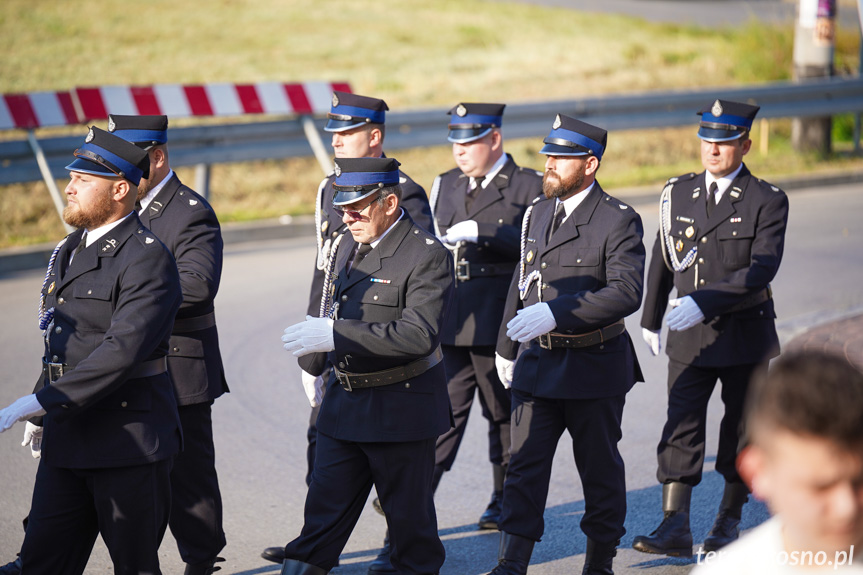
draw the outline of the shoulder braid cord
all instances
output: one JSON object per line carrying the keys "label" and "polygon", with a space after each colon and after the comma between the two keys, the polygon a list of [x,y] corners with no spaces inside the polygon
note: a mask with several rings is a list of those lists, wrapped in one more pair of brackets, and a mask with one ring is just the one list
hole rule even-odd
{"label": "shoulder braid cord", "polygon": [[322,204],[323,200],[323,192],[329,177],[325,177],[322,181],[318,189],[315,206],[315,222],[317,253],[317,260],[316,264],[318,270],[324,270],[326,265],[326,257],[324,243],[322,236],[321,225],[322,227],[323,208]]}
{"label": "shoulder braid cord", "polygon": [[441,180],[441,176],[437,176],[434,181],[429,197],[429,201],[435,234],[438,237],[442,237],[440,231],[435,211],[440,191]]}
{"label": "shoulder braid cord", "polygon": [[44,290],[55,265],[58,253],[62,246],[66,243],[68,236],[60,241],[52,252],[44,280],[40,292],[40,297],[37,316],[39,329],[44,331],[48,329],[53,319],[54,311],[53,307],[47,310],[45,308],[45,297]]}
{"label": "shoulder braid cord", "polygon": [[335,265],[337,251],[340,244],[346,233],[342,233],[334,240],[329,252],[326,257],[327,262],[321,300],[319,317],[329,317],[331,300],[331,293],[333,285],[333,273]]}
{"label": "shoulder braid cord", "polygon": [[[526,296],[530,286],[535,281],[541,284],[541,272],[538,270],[534,270],[525,278],[525,255],[530,216],[535,203],[527,207],[522,223],[520,247],[519,276],[519,281],[518,286],[520,298],[523,302]],[[542,301],[541,288],[538,292],[539,301]]]}
{"label": "shoulder braid cord", "polygon": [[668,269],[677,272],[681,272],[690,267],[695,260],[697,253],[697,244],[686,254],[682,260],[678,259],[673,246],[673,239],[671,235],[671,192],[673,185],[669,184],[663,189],[660,200],[660,240],[662,244],[662,252],[663,258]]}

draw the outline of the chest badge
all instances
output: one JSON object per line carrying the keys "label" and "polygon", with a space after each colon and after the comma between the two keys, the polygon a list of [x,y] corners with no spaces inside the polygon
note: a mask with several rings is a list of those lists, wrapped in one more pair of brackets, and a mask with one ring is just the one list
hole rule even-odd
{"label": "chest badge", "polygon": [[49,294],[51,294],[53,291],[55,287],[55,282],[52,282],[49,286],[47,292]]}
{"label": "chest badge", "polygon": [[693,226],[688,226],[685,231],[685,235],[687,238],[691,238],[695,235],[695,231]]}
{"label": "chest badge", "polygon": [[326,233],[329,227],[329,222],[330,221],[326,220],[322,222],[321,223],[321,231],[324,233]]}
{"label": "chest badge", "polygon": [[533,250],[529,250],[525,257],[525,260],[528,264],[532,262],[534,258],[534,254]]}
{"label": "chest badge", "polygon": [[682,252],[683,250],[684,245],[682,241],[683,240],[678,239],[675,244],[675,248],[677,252]]}

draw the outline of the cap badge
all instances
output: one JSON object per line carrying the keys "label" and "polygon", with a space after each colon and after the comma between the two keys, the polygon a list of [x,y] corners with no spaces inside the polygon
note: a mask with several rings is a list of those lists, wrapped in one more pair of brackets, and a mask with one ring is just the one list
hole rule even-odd
{"label": "cap badge", "polygon": [[556,130],[556,129],[560,128],[562,124],[561,119],[559,113],[556,117],[552,126],[552,128]]}
{"label": "cap badge", "polygon": [[691,238],[693,237],[695,233],[694,228],[693,226],[688,226],[690,227],[687,227],[684,233],[687,238]]}
{"label": "cap badge", "polygon": [[333,93],[332,98],[332,107],[336,107],[339,105],[339,101],[338,97],[336,93]]}
{"label": "cap badge", "polygon": [[682,252],[684,246],[682,240],[678,239],[675,245],[675,248],[677,252]]}
{"label": "cap badge", "polygon": [[94,138],[94,133],[92,128],[91,127],[85,139],[85,143],[90,143]]}
{"label": "cap badge", "polygon": [[456,110],[456,114],[460,117],[464,117],[467,113],[467,109],[466,108],[463,104],[459,104]]}
{"label": "cap badge", "polygon": [[334,170],[335,174],[337,177],[341,175],[342,171],[339,165],[337,163]]}
{"label": "cap badge", "polygon": [[712,116],[719,117],[723,114],[723,108],[719,100],[717,99],[714,103],[711,109]]}
{"label": "cap badge", "polygon": [[114,118],[109,118],[108,129],[109,132],[114,132],[116,129],[116,125],[113,119]]}
{"label": "cap badge", "polygon": [[534,257],[534,253],[533,250],[531,250],[526,254],[525,259],[526,263],[530,263],[532,262]]}

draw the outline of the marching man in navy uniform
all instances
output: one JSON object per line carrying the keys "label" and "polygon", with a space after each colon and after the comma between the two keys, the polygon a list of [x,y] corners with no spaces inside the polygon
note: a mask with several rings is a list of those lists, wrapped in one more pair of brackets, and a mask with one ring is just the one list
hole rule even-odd
{"label": "marching man in navy uniform", "polygon": [[431,485],[436,437],[451,427],[452,419],[440,346],[441,329],[454,286],[451,254],[401,208],[398,161],[387,158],[336,159],[335,203],[350,233],[337,237],[326,275],[320,317],[307,316],[306,321],[288,327],[282,338],[285,349],[300,357],[301,369],[316,376],[332,365],[318,420],[317,456],[305,505],[305,523],[300,536],[285,547],[282,575],[320,575],[333,569],[374,484],[391,534],[391,563],[399,573],[436,574],[444,561],[444,549],[439,539]]}
{"label": "marching man in navy uniform", "polygon": [[610,574],[619,538],[625,533],[626,495],[624,464],[618,449],[625,395],[637,381],[643,380],[631,340],[625,329],[624,318],[638,310],[641,301],[645,255],[641,218],[631,207],[606,194],[595,178],[608,141],[606,130],[566,116],[558,115],[540,153],[547,155],[543,187],[545,198],[528,208],[522,227],[520,264],[513,277],[506,304],[497,349],[497,365],[501,380],[512,388],[512,452],[504,489],[503,508],[500,520],[502,555],[493,575],[525,575],[535,543],[544,532],[543,512],[547,499],[553,458],[560,436],[567,430],[572,438],[572,450],[584,491],[585,510],[580,525],[587,538],[584,574]]}
{"label": "marching man in navy uniform", "polygon": [[437,177],[432,187],[431,198],[436,233],[453,253],[456,270],[456,285],[452,307],[444,324],[442,339],[449,393],[456,426],[440,437],[436,446],[435,489],[443,473],[451,469],[465,431],[474,396],[478,392],[483,415],[488,422],[489,456],[493,471],[493,489],[491,501],[477,523],[481,529],[497,529],[510,444],[510,395],[498,378],[495,366],[494,350],[508,288],[519,257],[520,224],[528,205],[541,195],[542,185],[541,174],[531,169],[520,168],[503,149],[502,120],[505,104],[462,103],[451,109],[448,140],[453,143],[453,153],[457,167]]}
{"label": "marching man in navy uniform", "polygon": [[211,410],[214,400],[228,391],[220,352],[213,301],[218,291],[222,268],[223,244],[218,219],[207,201],[182,183],[170,167],[167,143],[168,117],[162,115],[140,116],[110,115],[108,128],[110,132],[147,150],[150,162],[149,177],[142,178],[138,188],[139,218],[169,249],[175,258],[183,292],[183,301],[174,323],[168,357],[168,369],[174,385],[184,437],[184,449],[175,459],[171,474],[172,508],[169,524],[185,565],[185,575],[209,575],[226,541],[222,524],[223,510],[215,464]]}
{"label": "marching man in navy uniform", "polygon": [[[332,142],[335,158],[385,158],[383,148],[387,105],[384,100],[340,91],[334,91],[327,123],[323,130],[332,133]],[[333,202],[336,191],[334,185],[337,176],[334,171],[321,181],[315,204],[315,213],[317,253],[310,291],[307,315],[319,316],[325,274],[335,239],[347,231],[347,227]],[[306,484],[310,483],[314,465],[317,433],[316,423],[328,373],[328,368],[318,378],[302,370],[301,378],[312,409],[309,419]],[[432,232],[432,221],[428,198],[424,190],[403,172],[398,171],[398,183],[402,191],[400,205],[421,228]],[[262,558],[281,564],[283,547],[268,547],[262,553]],[[386,543],[377,563],[383,573],[391,572],[388,560],[388,546]]]}
{"label": "marching man in navy uniform", "polygon": [[[704,543],[704,551],[714,551],[736,539],[743,506],[749,494],[734,465],[743,434],[742,410],[750,379],[759,365],[779,353],[770,283],[777,273],[783,253],[788,207],[787,197],[780,189],[754,177],[742,161],[752,145],[748,134],[759,107],[743,103],[718,100],[700,111],[701,160],[706,171],[669,179],[661,195],[659,234],[653,249],[642,321],[644,339],[654,356],[661,350],[660,330],[667,305],[672,308],[668,315],[668,415],[658,448],[658,479],[663,487],[663,521],[651,535],[636,537],[632,546],[641,552],[690,557],[693,543],[689,519],[691,491],[701,480],[705,451],[706,409],[717,379],[723,383],[721,397],[725,406],[715,468],[726,480],[718,515]],[[672,287],[677,289],[677,298],[668,300]]]}
{"label": "marching man in navy uniform", "polygon": [[170,470],[182,443],[179,417],[166,359],[173,320],[183,298],[177,269],[169,250],[142,225],[134,209],[138,182],[149,173],[149,161],[145,150],[97,128],[91,128],[84,144],[75,153],[76,159],[66,168],[71,171],[64,220],[77,228],[54,250],[43,287],[40,320],[45,340],[42,378],[33,392],[0,411],[0,432],[19,421],[44,415],[41,455],[24,543],[21,550],[22,572],[31,575],[75,575],[83,573],[97,535],[101,534],[118,574],[159,574],[158,549],[168,522],[171,501]]}

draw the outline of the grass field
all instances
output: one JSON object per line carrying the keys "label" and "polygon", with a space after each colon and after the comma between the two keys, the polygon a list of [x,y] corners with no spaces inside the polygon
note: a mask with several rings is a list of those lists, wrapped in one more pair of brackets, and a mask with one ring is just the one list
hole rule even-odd
{"label": "grass field", "polygon": [[[517,3],[490,3],[479,0],[330,0],[325,3],[295,0],[212,0],[76,3],[60,0],[4,0],[0,12],[0,92],[68,89],[73,86],[165,83],[348,80],[356,92],[383,97],[393,109],[450,106],[460,101],[535,101],[620,93],[769,82],[790,78],[793,33],[790,26],[764,26],[757,23],[723,29],[654,24],[626,16],[593,14]],[[213,167],[212,200],[223,222],[309,212],[322,173],[311,158]],[[600,178],[606,188],[659,184],[671,175],[700,169],[694,128],[612,133]],[[64,233],[42,182],[0,188],[0,247],[52,240]],[[840,151],[850,147],[850,119],[843,119],[835,130],[838,153],[825,159],[791,152],[788,122],[770,122],[769,154],[753,153],[747,161],[763,177],[848,166],[863,167],[863,161]],[[398,151],[396,155],[413,178],[428,188],[434,176],[454,165],[448,147]],[[856,30],[839,30],[835,62],[839,73],[856,71],[859,41]],[[520,163],[540,168],[539,141],[507,141],[506,148]],[[180,170],[181,177],[193,184],[192,171]]]}

